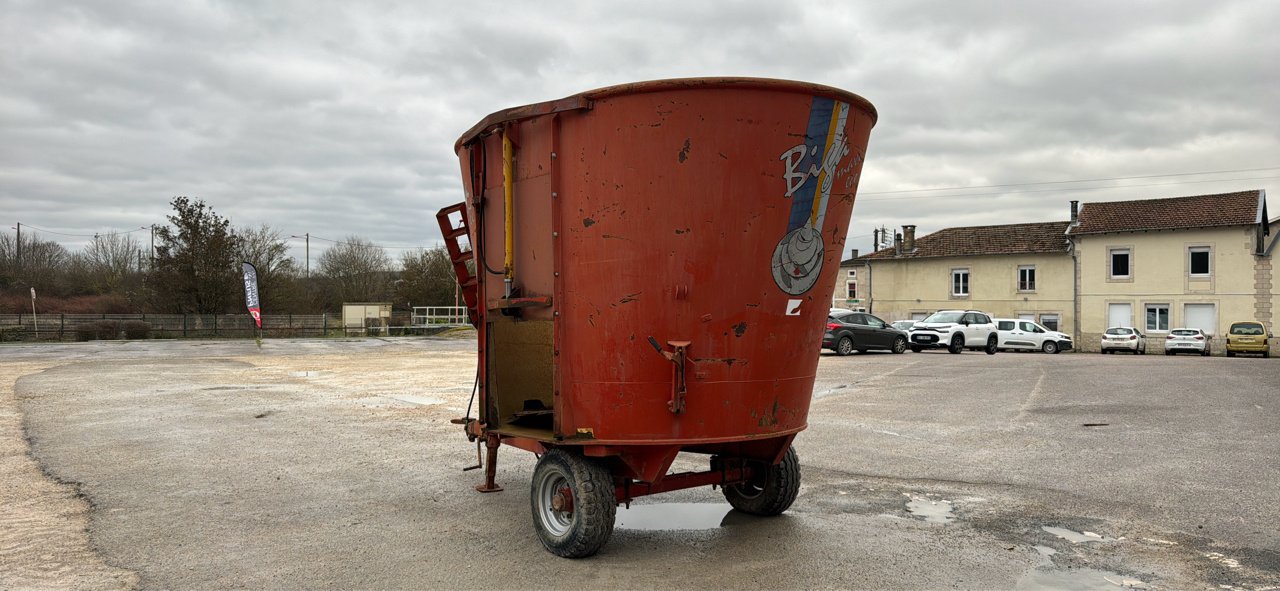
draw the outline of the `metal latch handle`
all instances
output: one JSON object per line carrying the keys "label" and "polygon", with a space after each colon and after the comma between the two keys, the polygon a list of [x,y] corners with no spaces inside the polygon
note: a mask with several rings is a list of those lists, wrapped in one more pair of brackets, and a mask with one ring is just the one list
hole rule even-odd
{"label": "metal latch handle", "polygon": [[673,349],[669,351],[662,349],[655,337],[649,336],[648,340],[658,353],[673,363],[673,384],[672,397],[668,404],[669,410],[675,414],[681,414],[685,409],[685,400],[687,389],[685,373],[687,350],[691,343],[690,341],[668,341],[667,345]]}

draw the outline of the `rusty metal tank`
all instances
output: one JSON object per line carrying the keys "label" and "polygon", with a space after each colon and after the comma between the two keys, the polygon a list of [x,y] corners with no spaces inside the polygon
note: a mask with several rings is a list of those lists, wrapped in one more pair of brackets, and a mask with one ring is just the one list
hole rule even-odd
{"label": "rusty metal tank", "polygon": [[439,214],[480,337],[479,417],[465,419],[469,435],[490,443],[490,472],[501,442],[544,454],[553,449],[606,467],[613,478],[618,500],[661,490],[676,452],[687,451],[757,463],[737,475],[744,478],[783,461],[794,435],[805,428],[823,332],[875,112],[870,102],[840,89],[799,82],[735,77],[652,81],[598,89],[559,100],[498,111],[468,130],[456,143],[467,200]]}

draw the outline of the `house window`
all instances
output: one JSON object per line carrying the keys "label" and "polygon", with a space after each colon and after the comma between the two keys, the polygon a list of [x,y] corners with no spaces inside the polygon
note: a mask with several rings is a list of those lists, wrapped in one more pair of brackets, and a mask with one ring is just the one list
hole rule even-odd
{"label": "house window", "polygon": [[857,299],[857,283],[852,281],[847,282],[847,294],[846,298],[850,300]]}
{"label": "house window", "polygon": [[952,289],[951,296],[969,296],[969,269],[953,269],[951,276]]}
{"label": "house window", "polygon": [[1146,304],[1146,330],[1149,332],[1155,331],[1160,332],[1167,332],[1169,329],[1169,305],[1165,304]]}
{"label": "house window", "polygon": [[847,276],[851,279],[856,279],[856,269],[849,269],[847,273]]}
{"label": "house window", "polygon": [[1059,331],[1060,319],[1059,314],[1040,314],[1040,324],[1044,326],[1047,329],[1053,331]]}
{"label": "house window", "polygon": [[1036,270],[1034,265],[1026,265],[1018,267],[1018,291],[1029,292],[1035,291],[1036,287]]}
{"label": "house window", "polygon": [[1127,279],[1132,277],[1131,260],[1131,250],[1128,248],[1116,248],[1109,251],[1110,259],[1110,277],[1113,279]]}
{"label": "house window", "polygon": [[1189,250],[1189,263],[1190,275],[1193,277],[1209,277],[1211,273],[1210,251],[1210,247],[1191,247]]}

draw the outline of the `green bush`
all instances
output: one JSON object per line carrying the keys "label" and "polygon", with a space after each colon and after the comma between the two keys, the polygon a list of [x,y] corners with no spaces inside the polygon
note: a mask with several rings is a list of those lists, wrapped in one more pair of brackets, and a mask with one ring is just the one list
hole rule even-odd
{"label": "green bush", "polygon": [[8,327],[0,327],[0,342],[15,342],[23,340],[24,336],[24,327],[18,326],[12,326]]}
{"label": "green bush", "polygon": [[149,322],[138,320],[126,320],[121,325],[126,339],[135,340],[150,338],[151,326]]}
{"label": "green bush", "polygon": [[79,342],[84,342],[94,340],[97,338],[97,328],[96,323],[77,324],[74,329],[75,335],[75,340]]}
{"label": "green bush", "polygon": [[95,325],[97,338],[101,340],[114,340],[119,338],[121,330],[119,321],[113,320],[101,320],[93,324]]}

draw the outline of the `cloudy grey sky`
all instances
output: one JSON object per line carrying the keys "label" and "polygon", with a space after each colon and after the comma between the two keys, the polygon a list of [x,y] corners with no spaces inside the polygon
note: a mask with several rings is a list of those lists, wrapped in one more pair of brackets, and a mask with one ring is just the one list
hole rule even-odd
{"label": "cloudy grey sky", "polygon": [[[1280,1],[1056,2],[827,2],[775,0],[756,2],[465,2],[0,0],[0,231],[20,223],[74,250],[84,246],[84,235],[163,223],[173,195],[201,198],[239,227],[267,223],[285,234],[340,239],[354,235],[391,247],[438,243],[433,211],[462,199],[453,140],[489,112],[618,83],[687,76],[761,76],[818,82],[859,93],[878,107],[848,246],[868,250],[873,227],[917,223],[922,234],[949,226],[1067,219],[1069,200],[1096,201],[1267,189],[1272,215],[1280,215],[1280,36]],[[1052,182],[1149,176],[1127,180],[914,192],[923,189]],[[314,239],[313,262],[326,243]]]}

